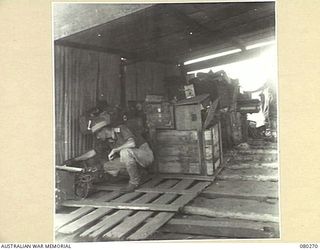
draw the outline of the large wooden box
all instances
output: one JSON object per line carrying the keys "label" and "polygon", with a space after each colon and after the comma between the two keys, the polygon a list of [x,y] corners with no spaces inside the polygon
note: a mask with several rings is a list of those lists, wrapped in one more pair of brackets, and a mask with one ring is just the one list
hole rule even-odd
{"label": "large wooden box", "polygon": [[221,130],[220,123],[217,123],[213,126],[203,131],[191,130],[180,131],[176,130],[156,130],[156,152],[155,154],[157,163],[157,171],[161,173],[169,173],[192,174],[207,176],[208,175],[213,175],[222,162]]}
{"label": "large wooden box", "polygon": [[166,130],[158,130],[156,134],[156,139],[157,143],[156,148],[156,157],[158,165],[158,172],[163,173],[173,173],[196,174],[201,174],[201,134],[197,131],[188,131]]}

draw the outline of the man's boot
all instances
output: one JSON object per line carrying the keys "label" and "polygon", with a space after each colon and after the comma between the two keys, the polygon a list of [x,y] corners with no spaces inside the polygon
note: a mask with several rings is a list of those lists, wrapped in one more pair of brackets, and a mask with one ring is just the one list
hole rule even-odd
{"label": "man's boot", "polygon": [[133,192],[141,183],[140,184],[141,179],[141,175],[140,175],[137,163],[132,161],[132,162],[127,163],[126,167],[130,178],[128,185],[125,187],[120,189],[120,192]]}

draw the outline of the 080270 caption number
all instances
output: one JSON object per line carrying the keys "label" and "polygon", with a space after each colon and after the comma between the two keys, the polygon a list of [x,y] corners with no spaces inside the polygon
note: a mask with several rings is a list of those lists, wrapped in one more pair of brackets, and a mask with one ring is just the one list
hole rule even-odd
{"label": "080270 caption number", "polygon": [[299,244],[300,248],[307,249],[317,249],[318,248],[318,244],[300,244],[300,246]]}

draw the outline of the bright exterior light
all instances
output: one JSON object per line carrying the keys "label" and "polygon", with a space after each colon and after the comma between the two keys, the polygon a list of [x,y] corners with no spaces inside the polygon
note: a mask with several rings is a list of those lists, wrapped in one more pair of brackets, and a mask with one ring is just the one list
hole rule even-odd
{"label": "bright exterior light", "polygon": [[274,79],[276,82],[277,76],[276,47],[272,47],[257,55],[257,57],[250,59],[217,66],[198,70],[192,71],[187,72],[187,74],[196,74],[202,72],[207,73],[211,70],[215,72],[222,70],[224,70],[230,78],[239,79],[240,85],[243,91],[251,91],[257,89],[263,85],[268,79]]}
{"label": "bright exterior light", "polygon": [[248,50],[256,48],[263,47],[268,45],[275,44],[275,43],[274,39],[273,41],[264,42],[258,43],[251,45],[245,47],[246,50]]}
{"label": "bright exterior light", "polygon": [[238,53],[242,51],[241,49],[233,49],[235,50],[231,50],[215,54],[207,56],[202,57],[200,58],[194,59],[184,62],[184,65],[187,65],[202,61],[203,61],[215,58],[224,56],[232,54]]}

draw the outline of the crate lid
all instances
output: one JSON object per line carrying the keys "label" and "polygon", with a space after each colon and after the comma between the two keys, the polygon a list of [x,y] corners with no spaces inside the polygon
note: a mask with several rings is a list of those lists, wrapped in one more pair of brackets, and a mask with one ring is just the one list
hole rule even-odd
{"label": "crate lid", "polygon": [[215,113],[216,113],[219,101],[219,98],[217,98],[210,106],[207,116],[203,125],[203,128],[201,129],[205,130],[211,123],[214,119],[215,117]]}
{"label": "crate lid", "polygon": [[199,104],[208,99],[211,96],[208,94],[204,94],[200,95],[187,99],[182,100],[177,102],[175,105],[177,106],[184,105]]}

